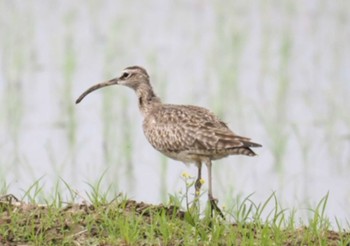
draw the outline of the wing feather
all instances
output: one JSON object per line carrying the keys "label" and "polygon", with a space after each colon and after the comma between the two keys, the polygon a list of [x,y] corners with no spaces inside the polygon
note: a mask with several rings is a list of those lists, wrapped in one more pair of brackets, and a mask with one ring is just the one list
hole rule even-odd
{"label": "wing feather", "polygon": [[155,148],[160,151],[180,152],[183,151],[219,150],[243,147],[257,147],[261,145],[250,142],[250,139],[234,134],[227,126],[227,125],[206,109],[194,106],[185,106],[167,105],[160,111],[152,112],[144,121],[144,132],[148,140],[152,145]]}

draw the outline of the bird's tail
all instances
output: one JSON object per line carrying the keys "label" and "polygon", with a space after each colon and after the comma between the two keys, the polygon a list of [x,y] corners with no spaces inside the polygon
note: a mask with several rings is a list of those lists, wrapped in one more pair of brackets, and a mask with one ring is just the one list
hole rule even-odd
{"label": "bird's tail", "polygon": [[252,156],[256,156],[256,153],[248,147],[239,147],[237,148],[233,148],[231,152],[232,155],[241,155]]}

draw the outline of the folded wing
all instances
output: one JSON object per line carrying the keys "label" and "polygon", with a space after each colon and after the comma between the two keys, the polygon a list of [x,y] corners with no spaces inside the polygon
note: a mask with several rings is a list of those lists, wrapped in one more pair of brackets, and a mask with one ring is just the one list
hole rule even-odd
{"label": "folded wing", "polygon": [[175,152],[188,151],[192,152],[215,151],[213,150],[219,151],[238,148],[260,147],[261,145],[251,142],[249,138],[238,136],[229,129],[225,123],[220,120],[213,114],[204,108],[192,106],[186,106],[178,107],[175,105],[169,105],[160,113],[154,112],[149,118],[145,119],[144,126],[144,131],[147,138],[154,148],[160,151],[167,152]]}

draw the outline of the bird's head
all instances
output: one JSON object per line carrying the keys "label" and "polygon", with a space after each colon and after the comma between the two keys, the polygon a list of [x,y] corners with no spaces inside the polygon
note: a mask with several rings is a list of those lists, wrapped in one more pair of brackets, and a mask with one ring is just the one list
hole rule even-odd
{"label": "bird's head", "polygon": [[149,85],[149,76],[147,72],[144,68],[137,66],[132,66],[124,69],[120,77],[113,79],[113,82],[114,80],[116,84],[124,85],[136,90],[140,84],[144,83],[148,83]]}
{"label": "bird's head", "polygon": [[137,66],[131,66],[124,69],[119,77],[97,84],[91,87],[84,92],[76,101],[76,103],[78,103],[83,100],[84,97],[90,93],[98,89],[108,86],[117,84],[118,85],[123,85],[131,88],[135,90],[137,90],[141,84],[145,84],[150,85],[149,82],[149,76],[147,72],[144,68]]}

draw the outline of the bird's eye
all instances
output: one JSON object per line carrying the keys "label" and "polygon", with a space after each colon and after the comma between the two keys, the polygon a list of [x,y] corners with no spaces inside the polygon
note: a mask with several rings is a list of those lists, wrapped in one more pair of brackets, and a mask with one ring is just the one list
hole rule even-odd
{"label": "bird's eye", "polygon": [[129,77],[130,75],[130,73],[124,72],[120,78],[123,79],[125,79]]}

